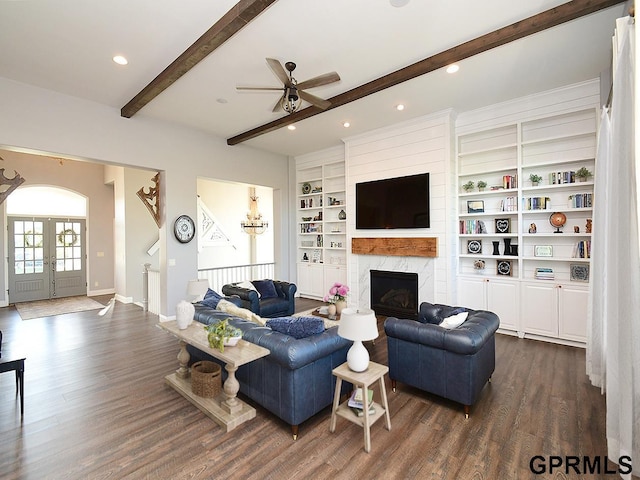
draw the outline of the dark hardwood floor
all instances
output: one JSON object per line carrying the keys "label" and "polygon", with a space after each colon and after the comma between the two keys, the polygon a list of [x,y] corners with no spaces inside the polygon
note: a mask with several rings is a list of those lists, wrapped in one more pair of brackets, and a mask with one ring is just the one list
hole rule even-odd
{"label": "dark hardwood floor", "polygon": [[[257,417],[227,434],[165,383],[163,377],[177,368],[177,340],[155,326],[159,319],[136,306],[117,303],[111,312],[100,318],[95,311],[22,321],[13,306],[0,309],[0,327],[4,335],[3,350],[26,354],[25,416],[21,419],[13,374],[0,374],[0,478],[7,479],[342,479],[513,479],[586,478],[571,471],[534,475],[528,467],[532,456],[605,456],[607,452],[604,429],[605,401],[598,389],[591,386],[585,374],[585,353],[581,349],[497,335],[497,371],[466,421],[461,406],[400,384],[395,394],[386,378],[393,430],[387,431],[381,421],[372,426],[372,452],[364,453],[362,428],[339,418],[335,434],[329,432],[330,406],[300,426],[300,438],[293,442],[289,426],[257,405]],[[367,344],[373,361],[387,363],[386,341],[380,318],[380,338]],[[319,302],[299,300],[297,311],[309,309]],[[614,475],[588,475],[588,478],[618,478]],[[110,297],[100,297],[105,305]]]}

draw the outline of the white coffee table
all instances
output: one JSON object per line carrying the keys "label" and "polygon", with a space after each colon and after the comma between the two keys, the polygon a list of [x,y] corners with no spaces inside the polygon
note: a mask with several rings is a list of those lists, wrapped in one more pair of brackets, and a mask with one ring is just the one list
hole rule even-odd
{"label": "white coffee table", "polygon": [[[178,328],[176,321],[158,322],[158,327],[170,333],[179,339],[180,350],[178,356],[179,367],[176,372],[165,377],[166,383],[172,387],[227,431],[232,430],[239,425],[255,417],[256,413],[254,408],[237,398],[239,384],[235,376],[238,367],[270,354],[270,350],[243,340],[233,347],[225,347],[223,352],[210,347],[207,338],[207,334],[203,324],[194,321],[187,329],[182,330]],[[223,386],[223,393],[214,398],[207,398],[198,396],[193,393],[191,387],[189,365],[190,355],[186,349],[187,343],[224,362],[228,376]]]}

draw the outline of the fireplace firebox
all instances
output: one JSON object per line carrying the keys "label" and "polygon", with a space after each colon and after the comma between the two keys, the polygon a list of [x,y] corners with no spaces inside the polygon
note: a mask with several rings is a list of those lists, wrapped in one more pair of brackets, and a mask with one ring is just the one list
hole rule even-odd
{"label": "fireplace firebox", "polygon": [[370,270],[371,300],[371,307],[376,314],[417,320],[418,316],[418,273],[397,272],[376,270]]}

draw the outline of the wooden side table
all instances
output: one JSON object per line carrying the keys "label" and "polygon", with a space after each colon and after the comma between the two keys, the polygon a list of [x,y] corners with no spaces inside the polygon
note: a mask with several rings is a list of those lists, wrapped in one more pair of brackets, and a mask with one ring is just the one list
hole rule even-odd
{"label": "wooden side table", "polygon": [[[331,419],[330,432],[334,433],[336,425],[337,416],[341,416],[354,423],[363,427],[364,431],[364,449],[368,454],[371,449],[371,444],[370,427],[380,418],[384,415],[386,419],[386,427],[390,432],[391,428],[390,417],[386,392],[384,381],[384,375],[389,372],[388,366],[379,364],[370,361],[368,368],[365,372],[357,372],[351,371],[346,363],[335,368],[332,372],[337,378]],[[378,379],[382,400],[382,405],[375,402],[372,403],[376,413],[369,415],[369,408],[364,408],[362,417],[357,416],[351,409],[346,401],[340,404],[340,393],[343,380],[351,383],[355,386],[361,387],[366,399],[366,393],[369,387]]]}

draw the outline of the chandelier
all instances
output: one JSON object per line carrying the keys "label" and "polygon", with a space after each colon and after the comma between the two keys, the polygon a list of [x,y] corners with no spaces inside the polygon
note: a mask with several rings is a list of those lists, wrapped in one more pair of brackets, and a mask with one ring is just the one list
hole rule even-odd
{"label": "chandelier", "polygon": [[250,210],[247,214],[247,220],[241,221],[241,227],[244,232],[250,235],[258,235],[264,233],[268,227],[268,222],[262,219],[262,214],[258,212],[258,198],[255,194],[255,188],[250,188]]}

